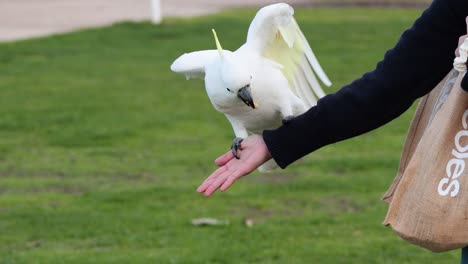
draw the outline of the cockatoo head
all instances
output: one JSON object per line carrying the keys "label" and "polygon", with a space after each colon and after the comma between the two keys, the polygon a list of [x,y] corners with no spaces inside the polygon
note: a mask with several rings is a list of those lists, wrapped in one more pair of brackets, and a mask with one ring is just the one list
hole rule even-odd
{"label": "cockatoo head", "polygon": [[225,87],[226,92],[228,97],[235,97],[245,103],[246,105],[255,109],[257,106],[254,102],[252,97],[251,90],[252,75],[249,69],[249,65],[246,65],[244,61],[240,61],[235,57],[230,54],[228,55],[224,55],[219,62],[221,65],[220,75],[223,87]]}
{"label": "cockatoo head", "polygon": [[214,37],[216,42],[217,50],[212,50],[198,51],[182,55],[171,65],[172,71],[185,74],[187,78],[197,77],[205,79],[205,85],[211,100],[215,97],[217,102],[221,101],[228,106],[230,103],[239,101],[254,109],[259,107],[253,100],[251,91],[252,81],[256,77],[251,73],[252,65],[249,65],[249,61],[245,61],[245,58],[238,56],[234,53],[227,50],[223,50],[217,36],[215,31],[213,30]]}
{"label": "cockatoo head", "polygon": [[225,53],[221,46],[215,30],[213,32],[220,57],[219,61],[220,69],[219,73],[223,84],[229,97],[236,97],[246,104],[246,105],[255,109],[259,106],[253,101],[251,91],[252,74],[248,64],[237,56],[236,56],[231,53]]}

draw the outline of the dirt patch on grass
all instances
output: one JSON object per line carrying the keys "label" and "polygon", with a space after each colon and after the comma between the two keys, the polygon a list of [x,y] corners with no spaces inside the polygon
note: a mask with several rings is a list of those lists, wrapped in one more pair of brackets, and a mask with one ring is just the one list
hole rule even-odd
{"label": "dirt patch on grass", "polygon": [[29,172],[17,170],[9,170],[7,171],[0,171],[0,178],[2,178],[0,189],[0,195],[17,194],[29,194],[56,193],[74,195],[83,195],[89,192],[103,188],[108,188],[113,185],[122,185],[148,183],[152,183],[156,181],[156,176],[150,173],[116,173],[90,174],[85,176],[77,175],[72,173],[68,174],[60,171],[35,171]]}
{"label": "dirt patch on grass", "polygon": [[236,209],[231,211],[231,215],[236,215],[241,216],[244,222],[248,220],[255,224],[260,224],[269,220],[267,219],[274,218],[280,216],[286,216],[290,217],[295,216],[304,216],[304,211],[300,209],[295,208],[295,209],[288,208],[274,209],[268,209],[254,206],[250,206],[243,209]]}
{"label": "dirt patch on grass", "polygon": [[300,216],[304,214],[305,213],[301,210],[289,209],[267,209],[261,208],[251,207],[247,209],[247,215],[254,217],[260,218],[264,217],[262,218],[273,216]]}
{"label": "dirt patch on grass", "polygon": [[330,197],[325,197],[320,200],[320,208],[324,211],[333,216],[345,213],[356,213],[364,211],[367,205],[360,204],[355,201],[349,197],[344,197],[328,196]]}

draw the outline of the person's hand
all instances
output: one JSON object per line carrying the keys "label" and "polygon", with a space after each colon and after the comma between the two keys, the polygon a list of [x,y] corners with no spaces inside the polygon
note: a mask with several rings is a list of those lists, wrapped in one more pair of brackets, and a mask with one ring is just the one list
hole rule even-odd
{"label": "person's hand", "polygon": [[210,196],[218,189],[224,191],[230,187],[237,179],[250,173],[271,158],[271,156],[262,137],[258,135],[253,135],[245,139],[241,144],[240,160],[235,158],[231,150],[215,160],[215,163],[220,167],[203,182],[197,190],[200,193],[204,193],[206,197]]}
{"label": "person's hand", "polygon": [[468,36],[468,17],[466,17],[467,30],[467,34],[460,37],[459,40],[458,47],[455,52],[455,54],[458,58],[460,56],[459,51],[460,46],[462,45],[464,41]]}

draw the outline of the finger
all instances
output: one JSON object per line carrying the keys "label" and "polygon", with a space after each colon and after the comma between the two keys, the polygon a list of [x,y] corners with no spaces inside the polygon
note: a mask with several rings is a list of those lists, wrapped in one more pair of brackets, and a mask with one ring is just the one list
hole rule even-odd
{"label": "finger", "polygon": [[225,166],[221,167],[215,170],[210,176],[205,179],[205,182],[210,180],[214,178],[216,178],[227,170],[227,167],[223,167]]}
{"label": "finger", "polygon": [[251,172],[244,164],[244,166],[239,168],[228,177],[220,188],[221,191],[223,192],[229,188],[236,180],[250,173]]}
{"label": "finger", "polygon": [[197,188],[197,192],[199,192],[200,193],[205,191],[207,187],[209,187],[211,184],[213,179],[216,179],[219,175],[223,174],[226,170],[226,168],[224,167],[220,167],[222,168],[219,168],[214,172]]}
{"label": "finger", "polygon": [[199,185],[201,186],[197,188],[197,192],[199,193],[203,193],[217,178],[211,178],[213,179],[208,179],[204,181],[202,185]]}
{"label": "finger", "polygon": [[221,175],[207,188],[205,192],[205,196],[208,197],[212,195],[231,175],[231,171],[227,171]]}
{"label": "finger", "polygon": [[234,158],[234,153],[233,155],[232,151],[230,151],[226,153],[219,157],[215,160],[216,165],[221,166],[223,166],[228,162]]}
{"label": "finger", "polygon": [[197,191],[198,193],[202,193],[206,191],[218,178],[212,178],[214,179],[206,180],[205,181],[200,187],[198,187]]}
{"label": "finger", "polygon": [[235,170],[228,178],[221,187],[220,190],[224,192],[227,189],[238,179],[244,176],[249,174],[259,166],[260,165],[253,165],[248,163],[250,162],[245,162],[241,164],[242,165]]}
{"label": "finger", "polygon": [[[238,178],[239,177],[235,177],[231,176],[232,177],[228,177],[228,178],[223,184],[220,188],[221,191],[223,192],[229,188]],[[243,176],[242,174],[240,177]]]}

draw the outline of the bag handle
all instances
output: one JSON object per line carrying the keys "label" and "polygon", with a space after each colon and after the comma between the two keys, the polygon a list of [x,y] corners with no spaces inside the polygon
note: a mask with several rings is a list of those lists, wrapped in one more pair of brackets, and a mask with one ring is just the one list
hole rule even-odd
{"label": "bag handle", "polygon": [[453,66],[458,72],[462,73],[467,71],[468,51],[468,38],[465,38],[464,42],[463,43],[460,47],[459,51],[460,55],[459,57],[455,58]]}
{"label": "bag handle", "polygon": [[[468,51],[468,38],[465,38],[465,39],[459,50],[460,54],[460,56],[454,59],[454,68],[461,74],[466,73],[467,71]],[[461,83],[461,88],[467,92],[468,92],[468,74],[465,74],[465,75]]]}

